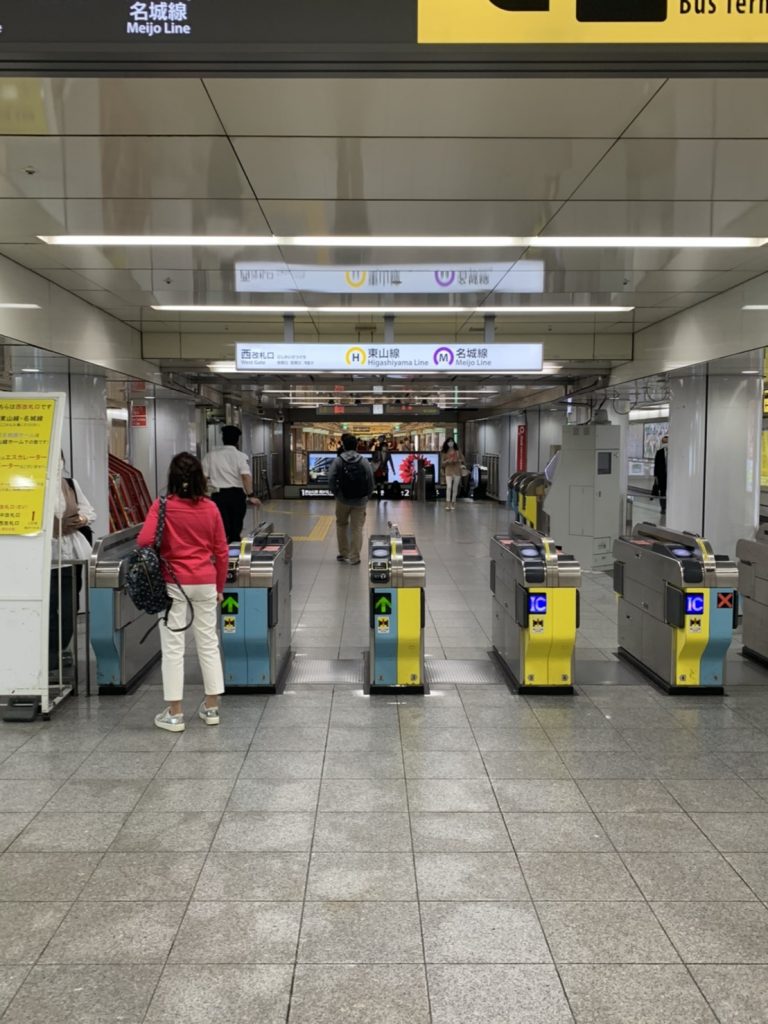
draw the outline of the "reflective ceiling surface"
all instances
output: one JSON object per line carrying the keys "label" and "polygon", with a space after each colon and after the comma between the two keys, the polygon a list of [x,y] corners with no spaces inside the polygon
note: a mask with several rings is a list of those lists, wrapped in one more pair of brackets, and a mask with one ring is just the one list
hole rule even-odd
{"label": "reflective ceiling surface", "polygon": [[[280,314],[176,312],[151,308],[166,305],[457,305],[482,307],[478,314],[397,316],[398,336],[409,340],[479,337],[483,312],[495,306],[629,306],[626,312],[497,315],[498,338],[573,338],[573,350],[561,345],[553,358],[567,377],[599,372],[631,357],[632,334],[768,270],[768,249],[409,248],[49,246],[36,236],[57,234],[169,235],[537,235],[768,236],[768,81],[731,79],[266,79],[0,79],[0,84],[0,252],[144,332],[149,356],[172,368],[208,375],[207,361],[230,356],[233,336],[281,338]],[[381,331],[381,317],[305,314],[296,317],[297,340],[361,337]],[[488,277],[471,278],[461,293],[427,290],[413,272],[433,273],[445,267],[491,268]],[[275,290],[237,291],[236,266],[244,261],[277,272]],[[398,271],[400,280],[366,294],[342,281],[344,270]],[[201,336],[199,345],[170,352],[158,339],[167,334]]]}

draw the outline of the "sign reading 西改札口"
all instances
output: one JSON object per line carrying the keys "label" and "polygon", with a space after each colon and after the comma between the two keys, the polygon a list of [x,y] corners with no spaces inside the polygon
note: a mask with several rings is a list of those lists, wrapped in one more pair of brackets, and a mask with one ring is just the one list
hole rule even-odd
{"label": "sign reading \u897f\u6539\u672d\u53e3", "polygon": [[675,44],[756,44],[768,42],[768,2],[764,0],[543,0],[534,4],[529,0],[418,0],[418,39],[421,44]]}
{"label": "sign reading \u897f\u6539\u672d\u53e3", "polygon": [[0,536],[22,536],[39,534],[43,528],[43,511],[49,462],[55,403],[53,399],[17,399],[12,396],[0,398]]}
{"label": "sign reading \u897f\u6539\u672d\u53e3", "polygon": [[412,374],[444,372],[453,373],[499,373],[536,372],[542,369],[543,349],[539,343],[478,345],[414,344],[352,345],[314,344],[301,347],[285,343],[238,343],[236,347],[236,367],[239,372],[293,373],[350,371],[361,373],[402,372]]}

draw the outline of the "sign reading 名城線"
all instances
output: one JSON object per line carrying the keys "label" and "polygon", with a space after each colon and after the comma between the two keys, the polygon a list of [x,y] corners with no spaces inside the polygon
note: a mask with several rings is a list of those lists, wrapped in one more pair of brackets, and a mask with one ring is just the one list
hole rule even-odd
{"label": "sign reading \u540d\u57ce\u7dda", "polygon": [[768,3],[764,0],[418,0],[418,39],[421,44],[707,44],[759,44],[768,42]]}
{"label": "sign reading \u540d\u57ce\u7dda", "polygon": [[239,343],[236,347],[236,369],[245,372],[296,373],[351,371],[357,373],[400,372],[414,374],[444,372],[453,373],[508,373],[541,371],[543,364],[542,344],[535,343],[511,344],[386,344],[374,345],[314,344],[302,346],[288,343]]}
{"label": "sign reading \u540d\u57ce\u7dda", "polygon": [[0,536],[38,535],[43,529],[43,512],[55,407],[54,399],[16,398],[10,395],[0,399]]}

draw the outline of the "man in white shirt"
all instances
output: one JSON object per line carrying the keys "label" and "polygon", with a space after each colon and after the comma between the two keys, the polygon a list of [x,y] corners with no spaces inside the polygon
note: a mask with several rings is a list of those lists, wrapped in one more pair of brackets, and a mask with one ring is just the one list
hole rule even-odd
{"label": "man in white shirt", "polygon": [[237,426],[227,425],[222,428],[223,446],[212,450],[203,458],[203,469],[212,492],[211,497],[221,513],[228,543],[240,542],[247,504],[258,507],[262,504],[253,492],[253,482],[248,457],[237,448],[242,432]]}

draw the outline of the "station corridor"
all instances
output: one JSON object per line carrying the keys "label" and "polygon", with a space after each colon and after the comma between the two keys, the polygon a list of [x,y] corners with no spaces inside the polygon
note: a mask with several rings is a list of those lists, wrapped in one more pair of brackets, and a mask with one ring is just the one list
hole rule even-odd
{"label": "station corridor", "polygon": [[[152,716],[163,706],[157,670],[129,697],[79,697],[63,704],[48,722],[5,724],[0,732],[0,1007],[2,1024],[247,1024],[716,1024],[751,1024],[768,1019],[768,705],[764,673],[732,654],[725,698],[667,697],[615,660],[614,598],[608,574],[585,574],[576,696],[515,697],[489,662],[488,539],[508,521],[499,505],[461,502],[456,512],[411,503],[371,505],[368,530],[390,517],[417,535],[427,563],[428,652],[437,683],[428,697],[365,697],[355,676],[367,637],[365,568],[337,565],[332,528],[324,541],[297,541],[294,551],[295,670],[284,695],[225,697],[220,728],[210,730],[190,714],[186,733],[174,735],[152,728]],[[318,537],[331,505],[273,502],[267,510],[277,529]],[[190,711],[200,690],[195,667],[187,682]]]}

